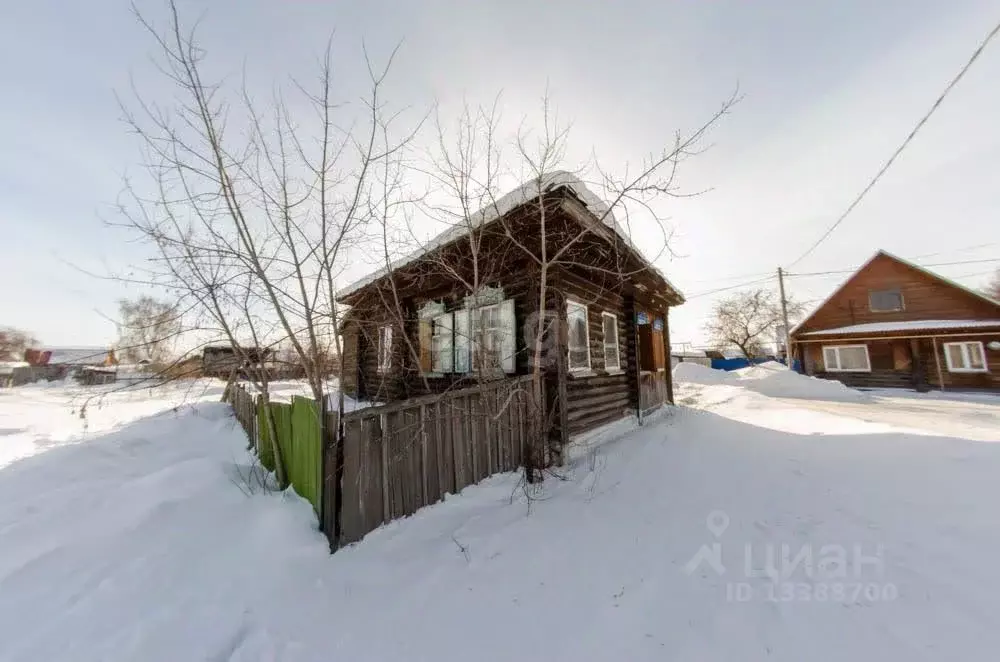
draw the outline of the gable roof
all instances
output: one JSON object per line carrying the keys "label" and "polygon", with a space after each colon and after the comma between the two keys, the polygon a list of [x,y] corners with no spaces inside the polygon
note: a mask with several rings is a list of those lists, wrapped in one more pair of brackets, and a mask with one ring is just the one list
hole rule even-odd
{"label": "gable roof", "polygon": [[804,325],[808,322],[854,279],[857,275],[867,268],[875,260],[881,256],[888,258],[915,270],[948,286],[961,291],[1000,308],[1000,302],[991,298],[980,292],[956,282],[919,265],[881,249],[880,249],[851,274],[807,315],[802,321],[797,324],[789,331],[789,335],[793,335]]}
{"label": "gable roof", "polygon": [[660,277],[683,301],[684,297],[680,290],[672,284],[663,272],[651,263],[632,241],[617,221],[607,202],[597,195],[577,176],[567,171],[556,171],[543,177],[541,181],[529,180],[473,214],[465,224],[454,225],[434,237],[414,252],[392,262],[389,268],[382,267],[341,289],[335,294],[338,299],[349,295],[375,282],[393,271],[413,263],[436,250],[464,237],[470,232],[502,217],[519,206],[538,198],[539,189],[547,192],[562,187],[567,188],[581,200],[593,216],[617,234],[640,259],[644,266]]}

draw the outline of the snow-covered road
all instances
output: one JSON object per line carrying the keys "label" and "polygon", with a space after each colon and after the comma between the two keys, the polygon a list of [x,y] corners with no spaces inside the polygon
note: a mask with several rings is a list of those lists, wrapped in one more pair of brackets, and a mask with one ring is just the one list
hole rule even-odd
{"label": "snow-covered road", "polygon": [[[679,384],[680,407],[658,422],[586,453],[528,503],[514,475],[497,476],[442,503],[376,531],[359,544],[330,557],[307,504],[290,494],[244,494],[245,444],[222,406],[207,401],[179,407],[172,394],[108,403],[106,427],[48,439],[40,396],[30,390],[0,391],[0,428],[14,429],[19,458],[0,468],[0,660],[470,660],[986,660],[1000,650],[999,492],[1000,440],[1000,400],[924,400],[899,395],[840,393],[806,385],[790,399],[787,378]],[[49,388],[44,399],[52,421],[70,408],[70,396]]]}

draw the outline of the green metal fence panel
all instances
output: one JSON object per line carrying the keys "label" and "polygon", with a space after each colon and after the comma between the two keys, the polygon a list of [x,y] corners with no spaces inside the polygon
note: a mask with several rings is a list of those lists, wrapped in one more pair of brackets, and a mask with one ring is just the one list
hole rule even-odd
{"label": "green metal fence panel", "polygon": [[296,397],[292,400],[291,417],[294,442],[293,460],[289,464],[291,481],[298,494],[309,501],[318,514],[321,500],[322,470],[322,447],[319,417],[320,413],[316,402],[308,398]]}
{"label": "green metal fence panel", "polygon": [[272,443],[271,444],[270,430],[264,412],[264,405],[262,399],[259,399],[257,407],[258,433],[257,450],[258,457],[263,467],[270,471],[274,471],[275,467]]}
{"label": "green metal fence panel", "polygon": [[294,461],[294,442],[291,425],[291,405],[282,403],[270,403],[278,438],[278,445],[285,470],[286,480],[291,484],[292,476],[290,469]]}

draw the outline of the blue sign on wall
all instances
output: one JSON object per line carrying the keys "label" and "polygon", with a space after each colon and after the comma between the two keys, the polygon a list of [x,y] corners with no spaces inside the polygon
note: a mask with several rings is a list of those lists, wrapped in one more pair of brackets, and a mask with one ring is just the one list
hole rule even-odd
{"label": "blue sign on wall", "polygon": [[637,324],[642,325],[649,323],[648,313],[642,311],[638,311],[636,315]]}
{"label": "blue sign on wall", "polygon": [[656,318],[653,323],[653,329],[657,331],[662,331],[664,326],[662,318]]}

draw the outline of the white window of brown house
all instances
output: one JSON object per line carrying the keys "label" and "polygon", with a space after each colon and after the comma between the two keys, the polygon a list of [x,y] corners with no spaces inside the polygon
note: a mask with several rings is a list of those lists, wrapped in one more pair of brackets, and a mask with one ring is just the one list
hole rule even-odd
{"label": "white window of brown house", "polygon": [[591,368],[589,345],[588,313],[586,305],[573,301],[567,300],[568,351],[568,366],[570,371],[585,371]]}
{"label": "white window of brown house", "polygon": [[431,341],[432,363],[432,370],[436,373],[451,373],[453,368],[453,334],[452,313],[446,313],[434,317],[431,321],[432,329]]}
{"label": "white window of brown house", "polygon": [[823,346],[823,353],[825,370],[829,372],[870,372],[871,369],[867,345],[840,345],[838,346]]}
{"label": "white window of brown house", "polygon": [[873,290],[869,291],[869,306],[871,312],[894,312],[903,310],[903,298],[901,292],[897,287],[892,289],[878,290]]}
{"label": "white window of brown house", "polygon": [[392,326],[384,326],[379,328],[377,350],[378,348],[378,372],[386,372],[391,369],[392,347]]}
{"label": "white window of brown house", "polygon": [[611,371],[620,370],[620,355],[618,337],[618,327],[616,315],[604,311],[602,315],[604,353],[605,369]]}
{"label": "white window of brown house", "polygon": [[471,310],[471,366],[473,371],[500,372],[511,373],[515,371],[515,343],[516,335],[513,299],[506,299],[497,304],[479,307]]}
{"label": "white window of brown house", "polygon": [[965,342],[952,342],[943,344],[946,361],[949,372],[987,372],[983,343],[976,341],[967,341]]}

